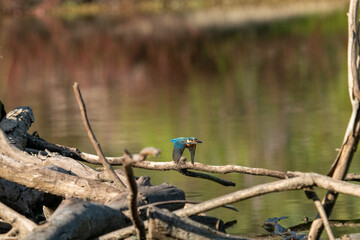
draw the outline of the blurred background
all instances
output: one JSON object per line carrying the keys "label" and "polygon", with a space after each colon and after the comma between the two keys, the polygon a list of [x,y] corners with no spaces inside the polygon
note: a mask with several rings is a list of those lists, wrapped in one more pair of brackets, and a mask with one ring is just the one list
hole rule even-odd
{"label": "blurred background", "polygon": [[[120,156],[125,148],[134,153],[149,145],[162,149],[162,155],[150,161],[171,161],[172,147],[171,139],[182,136],[195,136],[204,142],[197,149],[195,161],[215,165],[233,164],[251,167],[259,167],[283,171],[308,171],[327,174],[340,146],[351,111],[347,88],[346,46],[347,42],[347,1],[341,0],[266,0],[148,0],[126,1],[104,0],[48,0],[14,1],[0,0],[0,98],[8,111],[20,106],[29,105],[33,110],[36,119],[31,129],[50,142],[76,147],[85,152],[94,153],[83,126],[72,88],[74,82],[79,81],[93,129],[107,156]],[[316,209],[301,191],[266,195],[234,204],[239,209],[239,213],[221,209],[208,213],[226,221],[235,220],[239,222],[228,232],[250,236],[267,233],[260,225],[268,218],[286,216],[290,217],[280,223],[287,227],[301,223],[305,215],[312,220],[316,215]],[[159,172],[135,169],[136,174],[151,176],[153,185],[167,182],[183,189],[190,200],[203,201],[231,192],[274,180],[270,178],[236,174],[218,175],[236,183],[236,187],[225,187],[200,179],[187,178],[175,172]],[[340,196],[331,219],[360,219],[360,201],[352,197]],[[344,233],[359,232],[356,228],[338,228],[335,232],[338,236]],[[356,172],[360,165],[356,155],[349,172]]]}

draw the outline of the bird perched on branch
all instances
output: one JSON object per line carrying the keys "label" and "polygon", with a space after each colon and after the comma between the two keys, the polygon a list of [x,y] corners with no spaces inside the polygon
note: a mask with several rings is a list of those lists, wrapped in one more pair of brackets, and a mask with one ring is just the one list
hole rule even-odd
{"label": "bird perched on branch", "polygon": [[191,161],[193,165],[194,163],[194,158],[195,154],[196,146],[198,143],[203,143],[195,137],[180,137],[170,140],[174,143],[173,156],[173,161],[176,163],[178,163],[180,159],[181,158],[185,148],[188,148],[190,152],[191,156]]}

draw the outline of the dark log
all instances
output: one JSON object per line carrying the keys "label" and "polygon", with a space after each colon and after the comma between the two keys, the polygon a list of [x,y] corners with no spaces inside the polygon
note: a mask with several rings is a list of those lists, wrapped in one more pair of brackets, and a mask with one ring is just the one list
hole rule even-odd
{"label": "dark log", "polygon": [[[172,185],[165,183],[153,186],[138,186],[139,189],[138,206],[140,206],[157,202],[169,201],[170,200],[185,200],[185,193],[180,189]],[[107,205],[111,207],[115,208],[128,209],[128,204],[127,200],[128,194],[126,191],[122,196],[109,202]],[[168,209],[172,211],[178,209],[183,208],[185,202],[180,202],[172,204],[170,203],[162,205],[159,207]],[[145,212],[145,209],[142,209],[142,212]]]}
{"label": "dark log", "polygon": [[49,143],[43,139],[42,139],[36,132],[31,135],[27,133],[27,143],[26,147],[30,149],[41,150],[45,151],[46,149],[51,152],[56,152],[62,155],[63,156],[71,158],[78,160],[83,160],[80,155],[81,152],[76,148],[72,148],[68,147],[62,145]]}
{"label": "dark log", "polygon": [[17,236],[22,237],[26,236],[29,232],[33,231],[37,226],[38,225],[28,219],[22,215],[13,210],[4,204],[0,202],[0,216],[3,220],[8,222],[8,223],[12,224],[13,228],[17,230]]}
{"label": "dark log", "polygon": [[236,236],[217,231],[205,225],[204,225],[185,217],[181,218],[167,210],[161,209],[154,207],[150,207],[148,211],[149,222],[148,225],[149,239],[183,239],[185,240],[190,239],[194,239],[198,240],[203,239],[223,239],[225,240],[234,239],[238,240],[243,238]]}
{"label": "dark log", "polygon": [[26,240],[53,239],[89,239],[119,228],[130,225],[131,221],[123,215],[121,211],[107,206],[95,203],[87,202],[77,199],[68,199],[63,202],[49,219],[47,223],[39,227],[32,232],[25,238]]}
{"label": "dark log", "polygon": [[25,216],[37,222],[44,220],[42,216],[42,206],[44,203],[44,198],[45,194],[44,193],[34,189],[26,187],[22,185],[2,179],[0,179],[0,201]]}
{"label": "dark log", "polygon": [[225,226],[223,221],[222,220],[215,217],[203,215],[195,215],[188,217],[192,220],[207,226],[218,231],[225,232]]}
{"label": "dark log", "polygon": [[[127,198],[128,194],[127,191],[121,198],[117,199],[106,205],[88,202],[77,199],[66,200],[65,203],[61,204],[49,219],[49,222],[39,227],[33,232],[28,235],[26,239],[87,239],[91,237],[96,237],[111,231],[128,226],[131,224],[130,218],[124,215],[124,211],[128,209],[128,202]],[[183,191],[175,187],[168,184],[162,184],[162,185],[143,187],[138,188],[142,197],[138,200],[138,205],[143,205],[155,201],[159,201],[167,199],[181,200],[185,199],[185,195]],[[167,205],[172,209],[176,208],[172,205]],[[184,204],[178,204],[177,207],[182,207]]]}
{"label": "dark log", "polygon": [[26,145],[27,141],[27,132],[31,125],[34,121],[34,118],[31,107],[25,106],[27,107],[20,107],[15,109],[7,114],[5,118],[4,117],[0,123],[0,127],[7,135],[12,144],[13,144],[20,149],[24,149]]}

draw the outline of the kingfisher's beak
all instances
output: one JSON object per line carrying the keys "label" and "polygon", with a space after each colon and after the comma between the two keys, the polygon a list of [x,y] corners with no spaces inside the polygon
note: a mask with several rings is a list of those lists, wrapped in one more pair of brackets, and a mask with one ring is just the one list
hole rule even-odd
{"label": "kingfisher's beak", "polygon": [[202,141],[198,140],[196,140],[196,143],[202,143]]}
{"label": "kingfisher's beak", "polygon": [[193,145],[193,147],[189,148],[190,153],[191,157],[191,163],[194,164],[194,159],[196,147],[196,145]]}

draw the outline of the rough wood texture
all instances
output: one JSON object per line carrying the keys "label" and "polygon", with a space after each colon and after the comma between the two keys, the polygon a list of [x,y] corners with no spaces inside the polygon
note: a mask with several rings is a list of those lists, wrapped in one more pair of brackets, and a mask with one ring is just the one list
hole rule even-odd
{"label": "rough wood texture", "polygon": [[170,212],[166,210],[159,209],[154,207],[150,207],[148,211],[149,221],[148,225],[149,233],[149,239],[185,239],[183,240],[192,239],[200,240],[211,239],[227,240],[232,239],[245,239],[240,237],[234,236],[217,231],[207,226],[194,221],[188,218],[181,218]]}
{"label": "rough wood texture", "polygon": [[13,228],[16,228],[18,233],[17,236],[21,237],[25,237],[28,233],[34,230],[37,226],[37,224],[36,224],[20,214],[10,208],[4,204],[0,202],[0,217],[7,222],[12,224]]}
{"label": "rough wood texture", "polygon": [[27,106],[21,107],[15,109],[7,114],[5,118],[4,117],[0,123],[0,127],[7,135],[12,144],[13,144],[20,149],[24,149],[26,145],[27,139],[27,132],[31,125],[34,121],[34,117],[31,108]]}
{"label": "rough wood texture", "polygon": [[68,196],[72,196],[84,199],[89,199],[96,202],[104,203],[119,196],[121,191],[102,182],[90,179],[82,178],[50,170],[30,164],[21,163],[11,158],[1,155],[0,156],[0,163],[2,167],[0,169],[0,177],[9,181],[15,182],[19,184],[45,192],[64,197]]}
{"label": "rough wood texture", "polygon": [[41,218],[41,208],[44,203],[44,199],[45,195],[44,193],[34,189],[26,187],[22,185],[2,179],[0,179],[0,201],[23,215],[24,215],[37,222],[45,219]]}
{"label": "rough wood texture", "polygon": [[[73,199],[67,200],[59,206],[50,218],[48,223],[37,228],[34,232],[29,235],[26,239],[87,239],[91,237],[95,237],[114,230],[128,226],[131,224],[130,218],[123,214],[124,210],[128,209],[128,192],[126,192],[119,198],[106,205],[97,204],[97,203],[86,202],[78,199]],[[185,199],[185,195],[183,191],[175,187],[168,184],[161,184],[163,185],[141,187],[139,188],[142,198],[138,200],[138,205],[142,205],[171,198],[175,200],[181,200]],[[176,207],[183,207],[181,204]],[[173,209],[174,205],[169,208]]]}
{"label": "rough wood texture", "polygon": [[63,202],[50,218],[48,222],[36,229],[25,238],[26,240],[53,239],[89,239],[100,235],[112,230],[126,226],[127,226],[131,223],[129,219],[123,215],[121,211],[104,205],[82,201],[78,199],[68,199]]}

